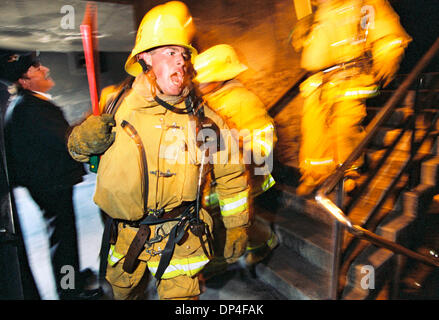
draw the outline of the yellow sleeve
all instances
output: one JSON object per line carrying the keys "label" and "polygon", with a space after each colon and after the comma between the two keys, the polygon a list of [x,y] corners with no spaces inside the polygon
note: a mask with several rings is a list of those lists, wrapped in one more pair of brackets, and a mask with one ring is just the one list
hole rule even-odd
{"label": "yellow sleeve", "polygon": [[400,23],[399,18],[397,14],[386,0],[368,0],[363,8],[363,14],[368,17],[369,22],[368,33],[368,41],[373,43],[387,37],[390,37],[394,39],[401,39],[404,47],[411,41],[411,37],[406,32]]}
{"label": "yellow sleeve", "polygon": [[246,225],[250,222],[249,189],[244,165],[230,165],[218,165],[214,166],[214,172],[217,185],[216,186],[216,190],[218,194],[220,209],[224,224],[227,229]]}
{"label": "yellow sleeve", "polygon": [[373,70],[376,76],[376,81],[385,80],[384,85],[390,82],[397,71],[401,60],[404,54],[405,49],[412,39],[405,31],[399,22],[399,18],[390,5],[384,0],[369,0],[369,13],[372,17],[369,30],[368,39],[372,51],[373,63]]}
{"label": "yellow sleeve", "polygon": [[230,110],[228,117],[227,117],[242,134],[244,143],[245,150],[257,150],[257,154],[263,157],[268,156],[272,151],[277,140],[274,123],[274,120],[269,116],[263,103],[258,96],[246,88],[242,87],[231,91],[224,102],[224,104],[228,106],[227,109]]}
{"label": "yellow sleeve", "polygon": [[[249,224],[251,219],[249,201],[249,188],[245,165],[237,158],[230,157],[233,152],[231,144],[224,143],[224,148],[213,155],[213,172],[216,182],[216,190],[218,194],[220,209],[224,224],[227,229],[247,225]],[[225,139],[227,139],[228,127],[221,118],[208,108],[205,115],[212,119],[218,126]]]}

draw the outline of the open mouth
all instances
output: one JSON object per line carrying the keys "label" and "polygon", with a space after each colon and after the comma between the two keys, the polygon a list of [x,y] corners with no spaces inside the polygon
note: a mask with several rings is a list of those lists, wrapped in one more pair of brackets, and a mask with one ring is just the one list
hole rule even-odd
{"label": "open mouth", "polygon": [[170,79],[173,85],[179,87],[181,87],[184,81],[184,75],[181,71],[177,71],[172,74],[171,73]]}

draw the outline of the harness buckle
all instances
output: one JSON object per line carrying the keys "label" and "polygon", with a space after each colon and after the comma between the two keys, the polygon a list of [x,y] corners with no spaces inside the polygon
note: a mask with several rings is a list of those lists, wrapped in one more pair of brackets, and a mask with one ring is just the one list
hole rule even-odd
{"label": "harness buckle", "polygon": [[147,211],[148,215],[152,215],[157,218],[161,218],[164,214],[165,212],[164,208],[160,208],[162,209],[148,209]]}

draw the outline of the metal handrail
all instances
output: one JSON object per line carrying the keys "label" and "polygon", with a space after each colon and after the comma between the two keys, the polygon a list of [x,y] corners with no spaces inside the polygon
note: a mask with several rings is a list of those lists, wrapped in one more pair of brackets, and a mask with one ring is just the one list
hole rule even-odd
{"label": "metal handrail", "polygon": [[347,159],[322,185],[317,191],[315,198],[317,204],[332,216],[353,235],[358,238],[366,240],[376,245],[420,261],[433,266],[439,267],[439,260],[431,256],[424,255],[416,252],[367,230],[358,225],[354,225],[352,222],[339,207],[328,198],[328,194],[343,180],[345,171],[352,166],[354,162],[362,155],[366,147],[379,129],[379,128],[388,118],[398,103],[403,97],[422,71],[439,51],[439,38],[437,38],[433,45],[421,59],[400,86],[386,103],[383,108],[374,118],[366,128],[367,135],[350,155]]}

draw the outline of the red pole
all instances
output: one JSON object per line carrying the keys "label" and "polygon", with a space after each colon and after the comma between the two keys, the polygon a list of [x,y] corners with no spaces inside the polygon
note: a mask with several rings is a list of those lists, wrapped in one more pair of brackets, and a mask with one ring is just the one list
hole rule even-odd
{"label": "red pole", "polygon": [[95,115],[100,115],[99,108],[99,99],[97,90],[95,69],[93,51],[92,37],[90,25],[84,24],[80,26],[80,32],[81,30],[84,51],[86,66],[88,81],[93,113]]}
{"label": "red pole", "polygon": [[[87,2],[83,23],[80,25],[80,29],[82,38],[88,81],[93,115],[97,116],[100,114],[99,105],[99,101],[97,81],[97,73],[98,71],[95,67],[95,58],[94,53],[97,48],[97,39],[93,39],[93,35],[92,32],[96,32],[97,24],[97,6],[92,2]],[[97,173],[99,161],[99,156],[92,156],[90,159],[90,171],[96,173]],[[93,44],[96,44],[95,48]]]}

